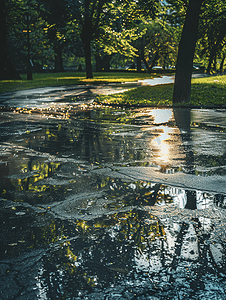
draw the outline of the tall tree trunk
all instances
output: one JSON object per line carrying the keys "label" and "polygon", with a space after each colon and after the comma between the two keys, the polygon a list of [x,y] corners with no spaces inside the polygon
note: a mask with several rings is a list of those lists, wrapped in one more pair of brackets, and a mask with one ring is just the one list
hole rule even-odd
{"label": "tall tree trunk", "polygon": [[142,59],[148,72],[149,72],[149,66],[147,61],[143,55]]}
{"label": "tall tree trunk", "polygon": [[110,63],[112,56],[110,55],[104,55],[102,62],[103,66],[103,69],[105,72],[109,72],[110,70]]}
{"label": "tall tree trunk", "polygon": [[141,55],[139,54],[140,55],[136,58],[137,62],[137,72],[140,73],[141,73]]}
{"label": "tall tree trunk", "polygon": [[101,72],[101,57],[97,54],[95,54],[96,66],[96,72]]}
{"label": "tall tree trunk", "polygon": [[156,62],[159,58],[159,53],[157,50],[153,58],[150,67],[149,65],[149,69],[148,72],[151,73],[152,69],[154,66]]}
{"label": "tall tree trunk", "polygon": [[194,53],[197,39],[199,20],[200,9],[202,4],[204,0],[190,0],[187,10],[185,21],[179,46],[177,61],[176,70],[174,89],[173,99],[173,103],[187,103],[190,101],[191,89],[191,78],[192,74]]}
{"label": "tall tree trunk", "polygon": [[101,56],[96,54],[95,56],[96,62],[96,71],[99,72],[103,71],[107,72],[110,71],[110,64],[111,56],[109,55],[104,55],[103,58],[99,57]]}
{"label": "tall tree trunk", "polygon": [[139,49],[138,55],[140,55],[136,58],[137,62],[137,72],[140,73],[141,73],[142,65],[142,61],[144,58],[144,47],[142,43],[141,44],[141,45]]}
{"label": "tall tree trunk", "polygon": [[207,69],[207,73],[210,73],[213,61],[216,56],[217,51],[224,38],[226,35],[226,20],[224,20],[220,29],[219,35],[216,42],[212,47],[209,59],[209,61]]}
{"label": "tall tree trunk", "polygon": [[148,73],[151,73],[152,71],[152,69],[154,66],[159,57],[159,54],[157,50],[154,55],[154,57],[152,57],[151,63],[149,66],[148,63],[144,56],[144,53],[142,53],[142,59],[147,69]]}
{"label": "tall tree trunk", "polygon": [[85,56],[86,72],[86,78],[88,79],[92,79],[93,77],[92,69],[91,58],[91,40],[88,35],[86,38],[84,35],[81,35],[81,37],[83,45]]}
{"label": "tall tree trunk", "polygon": [[0,42],[1,40],[0,49],[0,80],[9,79],[21,79],[21,78],[18,72],[14,67],[10,58],[10,57],[7,45],[7,39],[6,18],[6,13],[5,0],[0,0]]}
{"label": "tall tree trunk", "polygon": [[212,48],[210,55],[207,68],[207,73],[209,74],[211,71],[212,65],[214,54],[213,50]]}
{"label": "tall tree trunk", "polygon": [[26,14],[27,30],[27,53],[28,51],[27,56],[27,80],[31,80],[33,79],[32,72],[32,67],[30,53],[30,40],[29,25],[30,21],[29,18],[30,20],[29,14]]}
{"label": "tall tree trunk", "polygon": [[223,68],[226,55],[224,54],[223,53],[223,57],[221,61],[220,68],[220,72],[222,75],[223,71]]}
{"label": "tall tree trunk", "polygon": [[213,70],[216,71],[217,69],[217,61],[216,52],[214,57],[213,64]]}
{"label": "tall tree trunk", "polygon": [[58,72],[64,72],[63,62],[62,51],[62,47],[61,45],[57,45],[54,50],[55,52],[55,71]]}

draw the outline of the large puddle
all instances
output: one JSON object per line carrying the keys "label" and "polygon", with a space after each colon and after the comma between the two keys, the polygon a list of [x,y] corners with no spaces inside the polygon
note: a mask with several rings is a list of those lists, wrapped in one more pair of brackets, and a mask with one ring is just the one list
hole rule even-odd
{"label": "large puddle", "polygon": [[76,107],[71,103],[62,105],[62,109],[50,107],[43,113],[32,111],[25,113],[2,112],[0,116],[0,244],[0,299],[204,299],[225,299],[226,285],[226,184],[226,125],[225,110],[153,109],[131,109],[104,108],[92,106]]}

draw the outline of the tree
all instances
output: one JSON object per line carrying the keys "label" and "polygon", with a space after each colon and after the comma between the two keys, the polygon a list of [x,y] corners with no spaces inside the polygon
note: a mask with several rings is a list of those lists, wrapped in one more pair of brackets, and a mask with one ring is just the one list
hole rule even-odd
{"label": "tree", "polygon": [[136,27],[131,29],[127,29],[123,26],[120,26],[120,30],[118,30],[114,27],[106,26],[101,28],[102,33],[99,37],[95,42],[95,55],[98,68],[99,67],[98,71],[101,71],[102,67],[105,71],[109,71],[109,62],[113,55],[118,54],[128,57],[132,58],[137,55],[137,49],[133,45],[134,41],[136,40],[146,32],[144,31],[139,31]]}
{"label": "tree", "polygon": [[216,62],[220,60],[224,63],[224,47],[226,40],[225,36],[226,34],[226,2],[219,0],[209,0],[208,2],[206,1],[201,13],[197,45],[196,44],[195,60],[203,65],[207,66],[207,73],[211,72],[212,69],[216,71]]}
{"label": "tree", "polygon": [[190,101],[191,89],[191,80],[193,65],[193,61],[198,32],[199,19],[202,3],[203,5],[204,0],[190,0],[187,9],[186,16],[179,45],[176,68],[175,80],[173,98],[173,103],[187,103]]}
{"label": "tree", "polygon": [[[7,43],[7,54],[10,58],[11,64],[15,68],[21,72],[24,72],[28,62],[28,47],[27,24],[27,17],[25,20],[25,16],[29,13],[29,38],[31,54],[30,57],[34,66],[33,67],[34,70],[39,72],[46,55],[46,47],[47,43],[46,36],[43,29],[45,23],[40,17],[38,11],[38,5],[35,0],[24,1],[12,0],[8,0],[6,4]],[[6,45],[3,43],[0,45]]]}
{"label": "tree", "polygon": [[103,12],[104,6],[107,10],[106,4],[111,1],[95,0],[85,0],[81,1],[76,1],[74,5],[74,10],[75,18],[77,19],[80,33],[80,37],[82,41],[84,51],[86,66],[86,78],[93,78],[92,70],[91,57],[91,42],[95,37],[99,28],[100,22]]}
{"label": "tree", "polygon": [[161,20],[143,20],[139,26],[140,29],[146,28],[146,32],[136,41],[134,45],[138,50],[138,55],[139,55],[137,59],[138,63],[138,72],[139,70],[139,65],[141,65],[141,61],[143,61],[149,73],[158,61],[164,68],[170,65],[175,64],[177,45],[176,46],[177,37],[176,28],[170,26],[166,23]]}
{"label": "tree", "polygon": [[[113,40],[108,40],[108,52],[117,39],[117,44],[122,46],[122,50],[132,50],[131,44],[129,47],[131,39],[134,38],[133,34],[128,37],[121,39],[125,34],[124,30],[135,30],[135,22],[144,14],[154,15],[157,13],[159,5],[159,0],[138,0],[140,1],[130,0],[125,1],[123,0],[106,1],[100,0],[85,0],[81,1],[77,1],[74,5],[75,18],[78,20],[80,35],[83,45],[86,63],[86,72],[87,78],[93,78],[91,59],[91,42],[95,40],[104,39],[100,37],[106,33],[106,28],[111,29],[107,31]],[[118,23],[122,26],[120,30],[114,28],[116,18]],[[118,34],[118,38],[112,35],[113,31]],[[121,43],[127,44],[128,47],[124,47]],[[117,13],[121,10],[120,14]],[[113,53],[117,49],[114,49]]]}
{"label": "tree", "polygon": [[[191,85],[191,79],[194,55],[194,53],[200,62],[204,56],[209,62],[209,71],[213,61],[216,63],[218,54],[224,63],[224,56],[221,52],[225,44],[225,22],[226,8],[225,1],[219,0],[191,0],[189,1],[185,0],[183,1],[167,0],[172,6],[175,11],[170,16],[174,23],[182,24],[185,15],[185,19],[178,51],[176,76],[175,81],[174,90],[173,103],[187,103],[190,101]],[[196,43],[199,51],[195,52]],[[197,44],[197,38],[199,39]]]}
{"label": "tree", "polygon": [[40,13],[42,17],[47,23],[45,30],[48,36],[49,40],[52,45],[54,51],[55,65],[55,72],[64,72],[63,61],[63,50],[68,40],[67,32],[69,27],[72,20],[71,11],[67,1],[65,0],[55,0],[57,1],[49,0],[38,0],[42,4],[41,6]]}
{"label": "tree", "polygon": [[6,79],[21,79],[19,74],[18,72],[13,65],[9,52],[7,37],[6,15],[6,9],[5,0],[1,0],[0,3],[0,39],[1,43],[0,50],[0,78],[1,80]]}
{"label": "tree", "polygon": [[207,69],[207,73],[210,73],[213,60],[214,60],[214,57],[216,61],[217,50],[218,52],[219,48],[223,48],[224,47],[220,47],[226,35],[226,18],[224,18],[221,23],[221,25],[218,32],[216,40],[213,44],[211,48],[209,59],[209,61]]}

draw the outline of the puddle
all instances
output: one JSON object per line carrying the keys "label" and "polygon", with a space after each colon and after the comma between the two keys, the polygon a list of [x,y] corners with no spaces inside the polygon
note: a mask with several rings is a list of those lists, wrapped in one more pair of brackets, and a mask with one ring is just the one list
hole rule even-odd
{"label": "puddle", "polygon": [[[1,227],[0,299],[167,299],[170,294],[170,299],[225,299],[226,273],[226,237],[225,233],[226,219],[226,192],[225,183],[226,149],[225,110],[151,109],[81,108],[64,103],[52,117],[51,111],[40,114],[29,114],[2,112],[0,116],[0,212]],[[66,110],[68,117],[62,117]]]}
{"label": "puddle", "polygon": [[160,77],[155,78],[151,79],[147,79],[137,81],[140,82],[143,84],[150,85],[155,86],[153,85],[166,84],[174,83],[175,78],[172,76],[173,77],[167,76],[162,76]]}

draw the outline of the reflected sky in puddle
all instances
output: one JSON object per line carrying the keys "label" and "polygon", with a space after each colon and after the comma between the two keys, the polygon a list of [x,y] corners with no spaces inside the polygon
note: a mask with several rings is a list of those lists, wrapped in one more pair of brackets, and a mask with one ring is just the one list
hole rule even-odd
{"label": "reflected sky in puddle", "polygon": [[151,86],[162,84],[166,84],[173,83],[174,81],[174,77],[164,76],[160,77],[159,77],[151,79],[147,79],[138,81],[138,82],[142,82],[142,84],[153,85]]}
{"label": "reflected sky in puddle", "polygon": [[[1,123],[0,140],[0,180],[1,260],[0,292],[4,299],[22,298],[39,299],[165,299],[169,296],[173,299],[224,299],[226,282],[225,266],[226,262],[225,234],[226,218],[226,197],[222,190],[207,191],[192,188],[189,183],[183,189],[167,183],[143,180],[135,180],[132,174],[122,172],[120,168],[143,167],[169,179],[176,174],[187,174],[206,179],[216,175],[221,180],[225,179],[226,140],[225,111],[205,111],[203,119],[199,111],[163,109],[90,109],[78,111],[72,108],[64,120],[56,117],[42,116],[37,120],[32,116],[18,114],[15,122]],[[10,285],[13,289],[5,289]]]}

